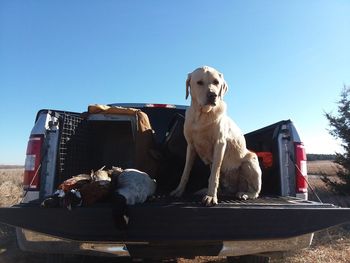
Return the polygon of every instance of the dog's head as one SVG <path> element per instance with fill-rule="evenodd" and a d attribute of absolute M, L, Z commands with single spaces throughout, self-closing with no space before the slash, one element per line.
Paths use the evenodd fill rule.
<path fill-rule="evenodd" d="M 186 83 L 186 100 L 190 93 L 192 100 L 202 107 L 207 107 L 209 110 L 217 105 L 218 101 L 223 99 L 224 94 L 227 92 L 228 88 L 227 84 L 223 77 L 223 74 L 219 72 L 215 69 L 207 66 L 202 67 L 198 68 L 191 73 L 189 73 Z"/>

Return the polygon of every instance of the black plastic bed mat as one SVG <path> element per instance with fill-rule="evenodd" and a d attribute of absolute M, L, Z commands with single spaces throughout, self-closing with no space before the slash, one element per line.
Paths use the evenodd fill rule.
<path fill-rule="evenodd" d="M 331 204 L 325 204 L 292 198 L 281 197 L 277 198 L 266 197 L 253 200 L 243 201 L 224 199 L 217 205 L 213 207 L 205 207 L 197 200 L 158 198 L 140 205 L 128 206 L 128 212 L 129 222 L 125 230 L 119 230 L 113 217 L 111 204 L 98 204 L 92 207 L 83 207 L 75 208 L 71 211 L 63 208 L 41 208 L 38 203 L 22 204 L 7 208 L 0 208 L 0 222 L 10 225 L 66 239 L 81 241 L 125 241 L 172 241 L 191 240 L 195 241 L 212 240 L 249 240 L 287 238 L 317 231 L 333 226 L 350 222 L 350 209 L 337 207 Z"/>

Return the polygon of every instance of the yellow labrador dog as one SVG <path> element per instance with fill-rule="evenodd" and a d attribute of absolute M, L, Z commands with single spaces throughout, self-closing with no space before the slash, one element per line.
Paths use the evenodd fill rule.
<path fill-rule="evenodd" d="M 211 165 L 211 171 L 209 179 L 207 193 L 203 199 L 203 203 L 208 206 L 214 205 L 218 203 L 217 196 L 220 182 L 220 190 L 222 194 L 229 195 L 235 194 L 239 199 L 254 199 L 258 197 L 261 189 L 261 171 L 258 160 L 257 155 L 246 148 L 246 142 L 242 133 L 236 124 L 226 115 L 226 104 L 223 100 L 223 96 L 227 92 L 228 88 L 222 74 L 213 68 L 205 66 L 195 70 L 189 74 L 186 83 L 186 99 L 191 93 L 191 104 L 186 113 L 184 128 L 184 134 L 187 141 L 187 145 L 186 162 L 179 186 L 170 194 L 173 196 L 182 196 L 189 178 L 190 172 L 197 154 L 207 164 Z"/>

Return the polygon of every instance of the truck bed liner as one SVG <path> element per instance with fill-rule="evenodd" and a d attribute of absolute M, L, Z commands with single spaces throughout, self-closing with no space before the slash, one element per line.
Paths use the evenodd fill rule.
<path fill-rule="evenodd" d="M 100 204 L 90 207 L 75 208 L 71 211 L 61 208 L 40 208 L 37 202 L 19 205 L 8 208 L 0 208 L 0 222 L 19 227 L 67 239 L 82 241 L 127 242 L 142 241 L 172 241 L 191 240 L 195 241 L 212 240 L 248 240 L 286 238 L 313 232 L 350 221 L 350 209 L 337 207 L 331 204 L 325 204 L 286 197 L 264 197 L 254 200 L 243 201 L 224 199 L 215 207 L 206 207 L 201 204 L 199 199 L 177 199 L 166 197 L 161 197 L 140 205 L 130 206 L 128 210 L 130 219 L 127 229 L 123 231 L 118 230 L 114 223 L 110 204 Z"/>

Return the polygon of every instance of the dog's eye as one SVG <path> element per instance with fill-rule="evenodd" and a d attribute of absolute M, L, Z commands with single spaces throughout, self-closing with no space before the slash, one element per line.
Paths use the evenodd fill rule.
<path fill-rule="evenodd" d="M 197 84 L 201 86 L 205 84 L 204 83 L 202 80 L 198 80 L 200 81 L 197 81 Z"/>
<path fill-rule="evenodd" d="M 216 79 L 214 79 L 213 82 L 214 85 L 218 85 L 219 83 L 220 82 Z"/>

